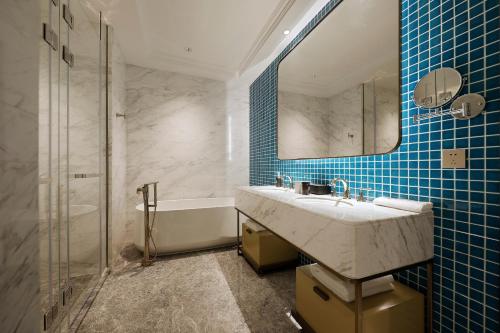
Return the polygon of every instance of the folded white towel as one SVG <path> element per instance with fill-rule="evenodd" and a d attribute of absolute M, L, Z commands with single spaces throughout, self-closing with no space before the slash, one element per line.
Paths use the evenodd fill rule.
<path fill-rule="evenodd" d="M 258 232 L 266 230 L 267 229 L 254 222 L 248 219 L 247 219 L 246 223 L 247 227 L 254 231 L 254 232 Z"/>
<path fill-rule="evenodd" d="M 355 298 L 355 286 L 353 282 L 346 281 L 339 278 L 322 267 L 317 264 L 310 265 L 310 270 L 312 274 L 317 280 L 341 299 L 347 302 L 352 302 Z M 394 282 L 392 275 L 388 275 L 376 279 L 363 282 L 362 287 L 362 296 L 366 297 L 394 289 L 392 282 Z"/>
<path fill-rule="evenodd" d="M 432 202 L 421 202 L 412 200 L 404 199 L 397 199 L 384 197 L 380 197 L 373 200 L 373 203 L 376 205 L 384 206 L 397 209 L 409 211 L 419 213 L 430 211 L 432 210 L 433 206 Z"/>

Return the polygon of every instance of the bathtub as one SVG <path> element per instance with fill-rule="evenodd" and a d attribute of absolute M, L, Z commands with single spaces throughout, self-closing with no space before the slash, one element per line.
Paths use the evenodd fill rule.
<path fill-rule="evenodd" d="M 157 247 L 158 254 L 165 254 L 185 252 L 220 247 L 236 243 L 236 213 L 234 209 L 234 198 L 202 198 L 198 199 L 167 200 L 158 202 L 155 222 L 152 234 Z M 141 204 L 136 206 L 135 219 L 136 224 L 135 245 L 140 251 L 144 251 L 144 208 Z M 150 253 L 154 256 L 154 247 L 150 241 Z M 150 222 L 153 218 L 153 213 L 151 209 Z"/>

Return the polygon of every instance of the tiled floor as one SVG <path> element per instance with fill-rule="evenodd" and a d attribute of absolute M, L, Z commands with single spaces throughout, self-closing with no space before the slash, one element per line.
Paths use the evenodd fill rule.
<path fill-rule="evenodd" d="M 298 332 L 285 315 L 294 304 L 295 284 L 295 269 L 258 276 L 242 257 L 238 257 L 235 249 L 231 249 L 168 257 L 156 262 L 152 267 L 144 268 L 134 264 L 112 274 L 108 278 L 78 332 L 82 333 L 87 332 L 160 332 L 177 333 L 212 332 L 216 333 L 255 332 Z"/>

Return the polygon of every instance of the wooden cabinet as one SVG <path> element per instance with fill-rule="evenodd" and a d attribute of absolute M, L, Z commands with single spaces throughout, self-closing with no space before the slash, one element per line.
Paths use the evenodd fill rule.
<path fill-rule="evenodd" d="M 261 272 L 289 265 L 297 260 L 298 252 L 288 243 L 272 233 L 272 232 L 253 227 L 251 223 L 243 223 L 242 246 L 242 250 L 243 254 L 257 272 Z"/>
<path fill-rule="evenodd" d="M 394 282 L 394 290 L 363 298 L 363 333 L 424 333 L 424 295 L 398 282 Z M 355 331 L 355 323 L 354 302 L 346 303 L 315 279 L 312 275 L 308 266 L 297 267 L 296 274 L 296 311 L 302 320 L 317 333 L 327 333 L 338 332 L 347 333 Z"/>

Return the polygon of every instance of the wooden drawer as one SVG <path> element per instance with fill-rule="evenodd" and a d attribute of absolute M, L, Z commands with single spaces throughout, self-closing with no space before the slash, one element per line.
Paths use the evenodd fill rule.
<path fill-rule="evenodd" d="M 245 256 L 257 270 L 268 268 L 293 261 L 297 259 L 298 254 L 294 247 L 267 230 L 260 231 L 256 231 L 251 228 L 245 223 L 243 223 L 242 246 L 242 251 Z"/>
<path fill-rule="evenodd" d="M 394 290 L 363 298 L 363 333 L 424 333 L 424 296 L 418 292 L 397 282 L 394 282 Z M 346 303 L 335 295 L 312 276 L 308 265 L 296 268 L 296 310 L 302 319 L 317 333 L 325 333 L 340 332 L 345 333 L 354 332 L 355 328 L 354 302 Z"/>

